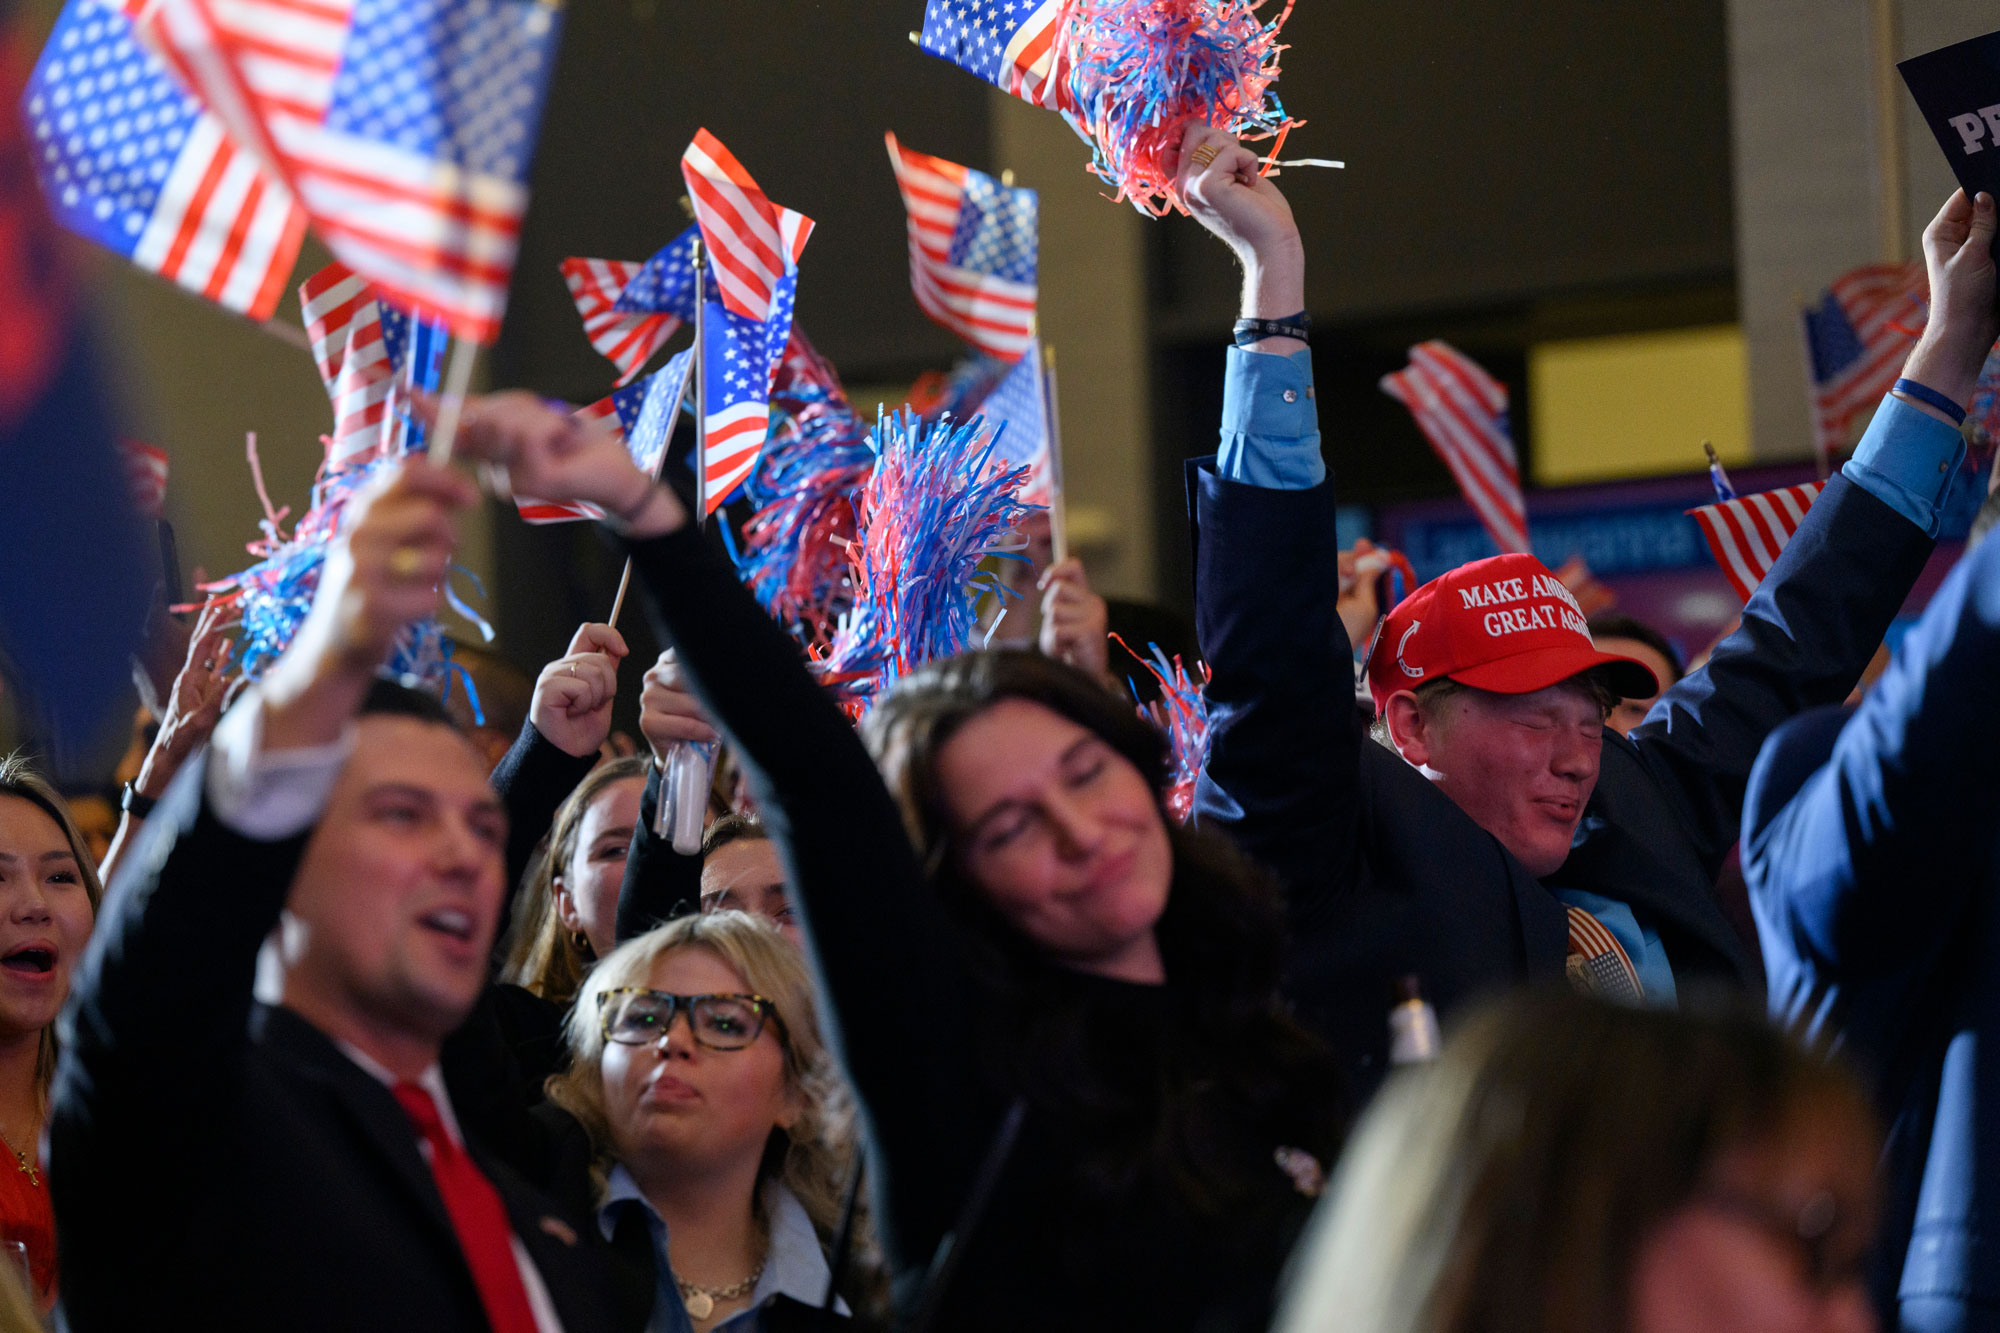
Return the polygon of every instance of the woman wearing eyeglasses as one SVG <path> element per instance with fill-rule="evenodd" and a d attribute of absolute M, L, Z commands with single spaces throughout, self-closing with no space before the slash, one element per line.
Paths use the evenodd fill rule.
<path fill-rule="evenodd" d="M 550 1099 L 585 1128 L 594 1151 L 600 1225 L 622 1255 L 651 1264 L 655 1287 L 648 1333 L 745 1327 L 754 1308 L 780 1294 L 818 1310 L 829 1281 L 828 1247 L 838 1230 L 842 1188 L 852 1167 L 850 1119 L 832 1063 L 819 1037 L 810 981 L 798 952 L 768 923 L 738 911 L 681 918 L 619 946 L 593 968 L 569 1016 L 567 1033 L 574 1064 L 550 1083 Z"/>

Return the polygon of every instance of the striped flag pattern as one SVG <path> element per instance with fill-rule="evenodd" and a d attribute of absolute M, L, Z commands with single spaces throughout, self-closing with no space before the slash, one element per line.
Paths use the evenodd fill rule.
<path fill-rule="evenodd" d="M 146 28 L 212 112 L 281 173 L 334 255 L 397 303 L 437 313 L 455 333 L 483 342 L 497 334 L 527 201 L 526 179 L 559 27 L 552 0 L 155 0 L 147 7 Z"/>
<path fill-rule="evenodd" d="M 630 312 L 619 307 L 621 296 L 646 267 L 638 262 L 572 257 L 564 260 L 560 268 L 592 347 L 612 362 L 619 373 L 616 385 L 628 385 L 655 353 L 673 336 L 683 322 L 677 315 L 661 312 Z"/>
<path fill-rule="evenodd" d="M 1918 335 L 1925 312 L 1926 278 L 1922 263 L 1862 266 L 1839 276 L 1816 305 L 1801 312 L 1811 376 L 1816 449 L 1824 459 L 1843 446 L 1856 419 L 1873 410 L 1892 385 Z"/>
<path fill-rule="evenodd" d="M 1508 396 L 1506 388 L 1465 355 L 1442 341 L 1432 340 L 1410 348 L 1408 368 L 1383 377 L 1380 388 L 1409 408 L 1417 425 L 1450 472 L 1501 553 L 1530 551 L 1518 463 L 1508 423 Z"/>
<path fill-rule="evenodd" d="M 587 428 L 612 430 L 626 443 L 640 467 L 657 471 L 661 452 L 666 447 L 671 408 L 681 398 L 681 388 L 692 362 L 691 352 L 683 352 L 644 382 L 619 389 L 612 394 L 571 414 Z M 595 505 L 579 502 L 554 502 L 516 495 L 515 501 L 522 520 L 537 525 L 586 520 L 602 520 L 606 514 Z M 668 386 L 664 395 L 653 392 L 660 384 Z"/>
<path fill-rule="evenodd" d="M 1596 917 L 1585 909 L 1570 905 L 1566 910 L 1569 928 L 1566 971 L 1576 989 L 1610 1001 L 1636 1005 L 1644 1002 L 1644 990 L 1629 956 L 1609 929 Z"/>
<path fill-rule="evenodd" d="M 382 301 L 374 286 L 336 262 L 307 279 L 298 290 L 302 313 L 315 360 L 333 407 L 334 423 L 328 457 L 329 467 L 422 447 L 422 431 L 404 411 L 411 388 L 437 389 L 446 334 L 441 324 L 415 319 Z"/>
<path fill-rule="evenodd" d="M 103 0 L 68 0 L 26 88 L 21 108 L 35 142 L 38 175 L 52 213 L 64 226 L 203 297 L 257 320 L 269 319 L 277 307 L 306 229 L 306 215 L 291 192 L 255 148 L 232 134 L 225 121 L 187 92 L 161 57 L 141 42 L 127 10 Z"/>
<path fill-rule="evenodd" d="M 735 157 L 707 129 L 699 129 L 682 157 L 682 170 L 723 305 L 736 315 L 762 323 L 770 318 L 779 279 L 793 272 L 814 225 L 810 218 L 770 202 Z"/>
<path fill-rule="evenodd" d="M 1065 110 L 1066 54 L 1060 39 L 1064 0 L 929 0 L 918 45 L 926 53 L 945 59 L 1032 104 L 1056 110 Z"/>
<path fill-rule="evenodd" d="M 980 412 L 998 433 L 991 461 L 1004 468 L 1030 467 L 1029 477 L 1018 493 L 1019 503 L 1044 506 L 1051 503 L 1052 479 L 1049 455 L 1045 387 L 1039 343 L 1032 341 L 1028 350 L 980 407 Z"/>
<path fill-rule="evenodd" d="M 1796 532 L 1825 482 L 1813 482 L 1773 491 L 1752 494 L 1686 511 L 1697 521 L 1719 566 L 1741 600 L 1747 603 L 1758 584 L 1771 569 L 1787 541 Z"/>
<path fill-rule="evenodd" d="M 990 177 L 953 162 L 903 148 L 892 132 L 885 137 L 907 214 L 912 290 L 919 305 L 932 319 L 984 353 L 1011 363 L 1023 355 L 1036 332 L 1038 249 L 1038 200 L 1035 191 L 1002 186 Z"/>
<path fill-rule="evenodd" d="M 162 517 L 169 472 L 169 460 L 165 450 L 134 440 L 121 438 L 117 443 L 134 507 L 144 517 L 158 519 Z"/>

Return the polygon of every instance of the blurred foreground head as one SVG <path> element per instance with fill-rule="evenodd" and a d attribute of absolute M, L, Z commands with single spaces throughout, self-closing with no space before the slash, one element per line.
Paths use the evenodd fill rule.
<path fill-rule="evenodd" d="M 1553 990 L 1519 996 L 1479 1015 L 1453 1036 L 1440 1060 L 1391 1082 L 1364 1118 L 1328 1198 L 1298 1251 L 1279 1333 L 1562 1333 L 1628 1328 L 1638 1333 L 1784 1333 L 1875 1328 L 1862 1271 L 1872 1227 L 1877 1133 L 1864 1096 L 1845 1072 L 1812 1055 L 1750 1013 L 1710 1018 L 1613 1006 Z"/>

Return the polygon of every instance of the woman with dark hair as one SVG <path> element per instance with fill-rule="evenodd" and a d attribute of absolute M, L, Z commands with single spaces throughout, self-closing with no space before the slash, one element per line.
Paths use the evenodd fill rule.
<path fill-rule="evenodd" d="M 53 1211 L 39 1158 L 41 1133 L 57 1056 L 55 1021 L 67 998 L 73 969 L 91 933 L 102 888 L 81 835 L 54 788 L 19 755 L 0 758 L 0 1148 L 0 1240 L 23 1247 L 38 1304 L 46 1311 L 55 1300 L 57 1273 Z"/>
<path fill-rule="evenodd" d="M 1862 1281 L 1874 1214 L 1878 1134 L 1864 1094 L 1843 1070 L 1806 1051 L 1754 1013 L 1699 1017 L 1606 1004 L 1553 988 L 1516 997 L 1469 1020 L 1436 1063 L 1406 1072 L 1386 1087 L 1359 1126 L 1325 1205 L 1300 1253 L 1278 1333 L 1572 1333 L 1609 1329 L 1659 1333 L 1861 1333 L 1876 1326 Z"/>
<path fill-rule="evenodd" d="M 1265 1326 L 1281 1266 L 1341 1141 L 1341 1084 L 1331 1057 L 1292 1020 L 1278 994 L 1284 923 L 1275 895 L 1223 841 L 1175 825 L 1165 813 L 1165 743 L 1086 673 L 1029 653 L 980 653 L 919 672 L 881 702 L 868 729 L 874 761 L 780 630 L 702 540 L 677 497 L 636 470 L 621 446 L 585 433 L 526 394 L 468 404 L 461 448 L 509 468 L 516 491 L 596 503 L 615 516 L 687 675 L 747 767 L 762 815 L 788 866 L 848 1074 L 869 1114 L 880 1224 L 906 1320 L 929 1328 L 1112 1327 L 1247 1329 Z"/>

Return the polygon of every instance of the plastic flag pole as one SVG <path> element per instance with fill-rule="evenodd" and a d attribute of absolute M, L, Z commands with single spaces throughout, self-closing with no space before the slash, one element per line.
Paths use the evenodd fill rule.
<path fill-rule="evenodd" d="M 689 383 L 693 374 L 692 368 L 689 375 L 683 379 L 669 417 L 665 439 L 652 473 L 653 478 L 657 482 L 662 472 L 676 432 L 679 419 L 687 398 Z M 619 620 L 629 587 L 632 574 L 632 559 L 628 556 L 624 564 L 616 595 L 606 623 L 615 628 Z"/>
<path fill-rule="evenodd" d="M 1055 352 L 1054 347 L 1044 345 L 1043 350 L 1043 403 L 1050 486 L 1049 507 L 1053 563 L 1060 563 L 1068 558 L 1066 509 Z"/>
<path fill-rule="evenodd" d="M 427 453 L 430 459 L 436 466 L 444 466 L 450 461 L 466 393 L 469 388 L 478 347 L 476 342 L 461 335 L 451 338 L 451 349 L 445 372 L 437 420 Z"/>
<path fill-rule="evenodd" d="M 670 839 L 675 853 L 687 857 L 700 853 L 716 748 L 715 743 L 682 741 L 674 744 L 662 770 L 653 832 L 657 838 Z M 694 380 L 696 429 L 693 463 L 696 480 L 696 527 L 705 525 L 707 506 L 707 438 L 705 390 L 705 289 L 702 247 L 697 239 L 691 258 L 695 292 L 694 349 L 690 373 Z"/>

